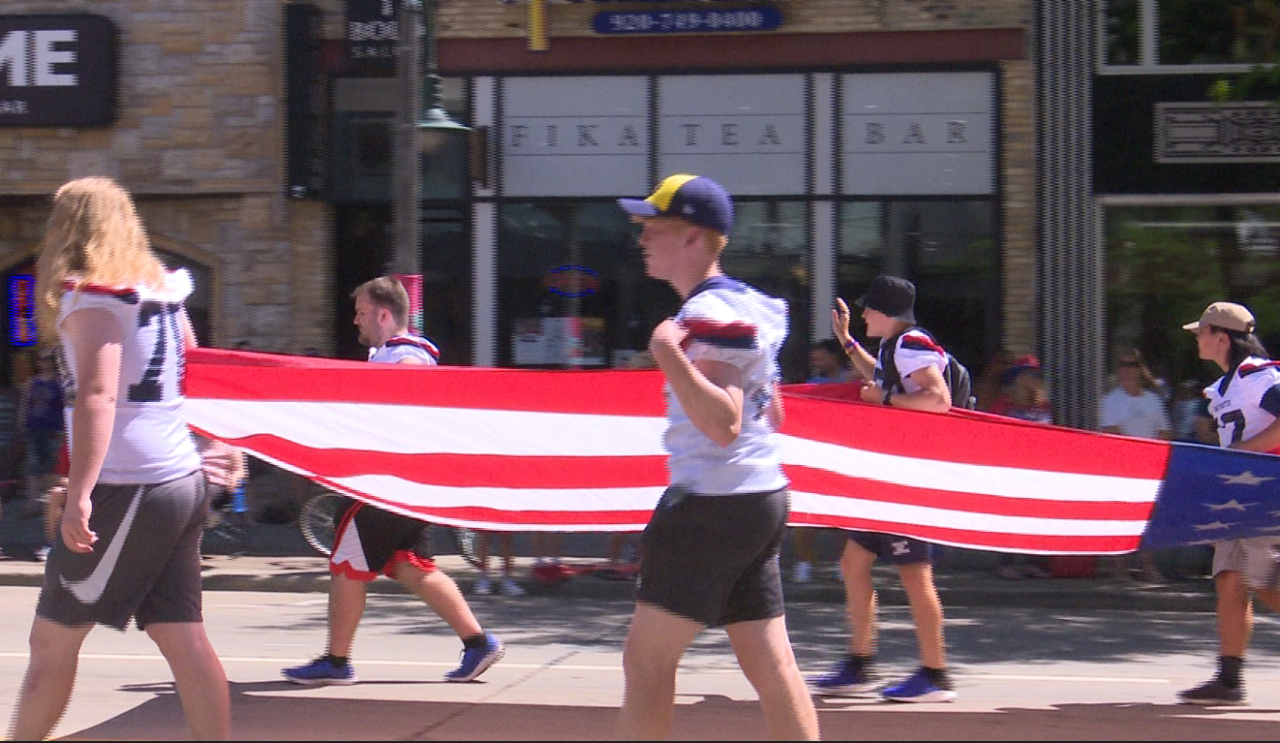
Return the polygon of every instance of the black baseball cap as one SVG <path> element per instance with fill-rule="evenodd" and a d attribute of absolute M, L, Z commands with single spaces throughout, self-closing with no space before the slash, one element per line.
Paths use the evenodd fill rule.
<path fill-rule="evenodd" d="M 877 311 L 893 319 L 915 325 L 914 305 L 916 293 L 915 285 L 907 279 L 894 276 L 882 275 L 875 278 L 864 295 L 855 302 L 859 306 Z"/>

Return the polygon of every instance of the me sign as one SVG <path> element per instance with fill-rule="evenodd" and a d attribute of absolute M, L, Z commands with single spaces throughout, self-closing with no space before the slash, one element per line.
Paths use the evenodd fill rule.
<path fill-rule="evenodd" d="M 69 15 L 0 15 L 0 126 L 15 127 L 51 126 L 66 127 L 107 126 L 115 121 L 117 105 L 117 67 L 118 33 L 114 24 L 105 17 L 86 14 Z"/>

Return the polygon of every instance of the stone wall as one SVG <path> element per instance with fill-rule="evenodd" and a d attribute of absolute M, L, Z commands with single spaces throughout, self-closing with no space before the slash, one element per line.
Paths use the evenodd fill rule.
<path fill-rule="evenodd" d="M 114 177 L 133 192 L 157 246 L 203 263 L 214 271 L 213 344 L 226 346 L 242 340 L 259 349 L 298 353 L 310 346 L 328 353 L 332 326 L 328 297 L 331 266 L 328 208 L 314 202 L 283 198 L 284 113 L 283 4 L 280 0 L 190 0 L 109 0 L 61 4 L 5 0 L 0 12 L 11 15 L 87 12 L 107 17 L 120 29 L 118 120 L 105 128 L 0 128 L 0 197 L 15 205 L 0 208 L 0 271 L 24 258 L 38 240 L 44 215 L 43 200 L 65 181 L 90 174 Z"/>
<path fill-rule="evenodd" d="M 0 12 L 14 14 L 90 12 L 109 17 L 121 30 L 119 121 L 106 128 L 0 128 L 0 271 L 26 257 L 40 236 L 44 198 L 69 178 L 101 174 L 115 177 L 134 192 L 158 246 L 206 264 L 214 271 L 213 343 L 227 346 L 243 341 L 258 349 L 296 353 L 312 347 L 330 354 L 333 328 L 331 214 L 325 204 L 283 198 L 284 134 L 282 0 L 103 0 L 63 3 L 5 0 Z M 1034 350 L 1036 334 L 1033 139 L 1034 77 L 1029 59 L 1003 62 L 1004 275 L 1006 345 L 1018 352 Z M 1032 0 L 778 0 L 788 33 L 834 33 L 1031 27 Z M 511 38 L 525 34 L 526 5 L 495 0 L 440 0 L 441 38 Z M 595 12 L 662 8 L 663 4 L 550 1 L 547 14 L 551 37 L 591 36 L 590 18 Z M 327 39 L 342 38 L 342 0 L 319 0 Z"/>

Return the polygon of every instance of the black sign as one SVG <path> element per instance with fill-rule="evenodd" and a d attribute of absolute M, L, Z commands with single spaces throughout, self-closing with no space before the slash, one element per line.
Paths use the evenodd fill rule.
<path fill-rule="evenodd" d="M 345 0 L 346 16 L 344 38 L 349 70 L 354 73 L 371 73 L 394 74 L 399 42 L 398 12 L 401 4 L 400 0 Z"/>
<path fill-rule="evenodd" d="M 59 126 L 80 127 L 109 125 L 116 120 L 118 30 L 109 19 L 97 15 L 78 14 L 74 15 L 0 15 L 0 126 Z"/>
<path fill-rule="evenodd" d="M 327 80 L 323 65 L 321 48 L 322 12 L 312 4 L 291 3 L 285 6 L 285 59 L 287 195 L 296 199 L 322 195 L 326 185 L 327 127 L 328 102 Z"/>

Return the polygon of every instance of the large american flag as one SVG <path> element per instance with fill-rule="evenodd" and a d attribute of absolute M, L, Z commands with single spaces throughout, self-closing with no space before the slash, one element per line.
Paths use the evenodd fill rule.
<path fill-rule="evenodd" d="M 667 481 L 662 436 L 666 426 L 660 371 L 558 371 L 395 365 L 198 348 L 188 354 L 187 409 L 192 428 L 345 494 L 406 515 L 437 523 L 505 531 L 640 531 Z M 937 415 L 855 402 L 852 385 L 795 385 L 784 388 L 786 419 L 781 429 L 784 466 L 792 482 L 791 524 L 882 531 L 972 549 L 1052 554 L 1110 554 L 1280 532 L 1280 457 L 1205 446 L 1130 438 L 1031 423 L 966 410 Z"/>

